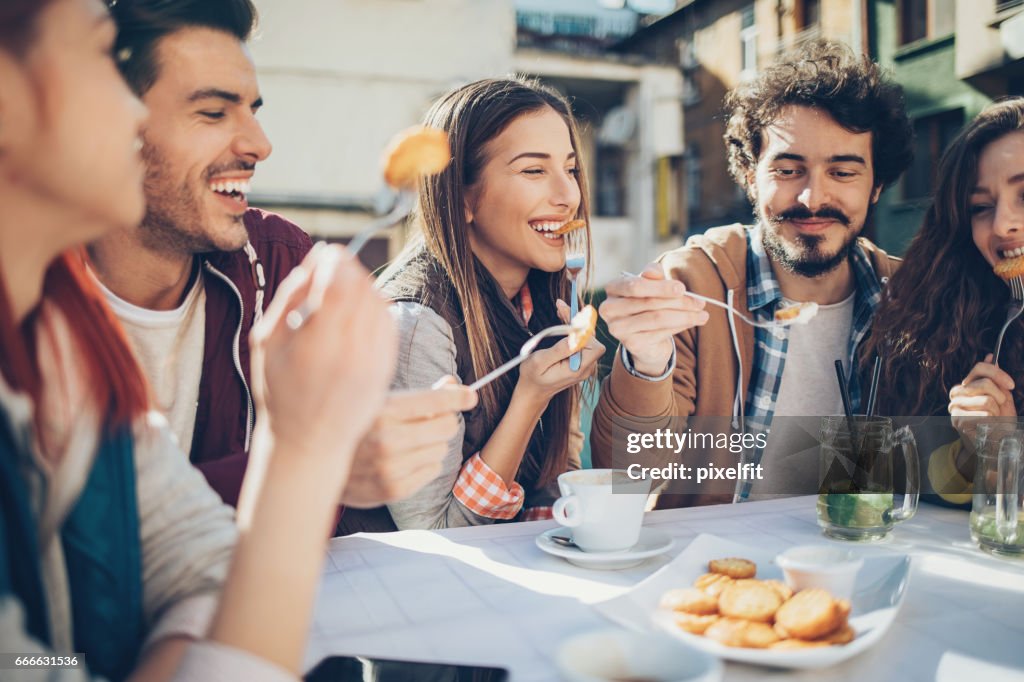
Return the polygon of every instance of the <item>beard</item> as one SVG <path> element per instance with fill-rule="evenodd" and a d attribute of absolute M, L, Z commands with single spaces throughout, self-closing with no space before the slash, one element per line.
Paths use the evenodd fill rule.
<path fill-rule="evenodd" d="M 851 219 L 838 209 L 826 206 L 814 212 L 803 206 L 795 206 L 772 216 L 759 216 L 765 227 L 763 231 L 763 244 L 766 252 L 770 258 L 789 273 L 808 278 L 817 278 L 832 272 L 848 259 L 864 224 L 853 226 Z M 825 246 L 826 238 L 822 235 L 795 234 L 795 242 L 785 240 L 781 234 L 781 225 L 788 220 L 826 218 L 836 221 L 846 228 L 843 243 L 833 252 L 828 252 Z"/>
<path fill-rule="evenodd" d="M 152 251 L 193 254 L 237 250 L 246 244 L 247 239 L 242 216 L 223 215 L 223 220 L 232 222 L 231 230 L 218 229 L 211 218 L 204 213 L 202 198 L 210 179 L 217 174 L 232 170 L 250 170 L 252 166 L 243 162 L 207 168 L 203 175 L 203 184 L 199 187 L 192 186 L 187 179 L 176 185 L 168 171 L 170 166 L 156 147 L 145 142 L 142 153 L 146 168 L 144 183 L 146 202 L 146 211 L 141 227 L 141 239 L 144 246 Z"/>

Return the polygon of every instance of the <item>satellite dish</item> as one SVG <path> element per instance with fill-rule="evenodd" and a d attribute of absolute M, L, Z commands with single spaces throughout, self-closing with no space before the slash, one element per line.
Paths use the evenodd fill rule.
<path fill-rule="evenodd" d="M 619 106 L 611 109 L 606 113 L 598 133 L 599 142 L 606 145 L 623 146 L 632 138 L 636 128 L 636 117 L 631 110 L 623 106 Z"/>

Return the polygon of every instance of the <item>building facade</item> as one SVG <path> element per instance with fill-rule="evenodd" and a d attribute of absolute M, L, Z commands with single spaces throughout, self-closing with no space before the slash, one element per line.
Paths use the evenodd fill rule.
<path fill-rule="evenodd" d="M 252 202 L 290 217 L 315 237 L 347 242 L 383 206 L 387 197 L 380 174 L 380 153 L 394 133 L 418 122 L 434 99 L 452 87 L 481 78 L 519 73 L 536 77 L 567 94 L 582 125 L 584 156 L 590 174 L 595 260 L 591 286 L 599 287 L 622 270 L 636 270 L 662 251 L 679 243 L 682 139 L 682 77 L 678 68 L 646 63 L 607 51 L 609 46 L 634 33 L 642 16 L 629 9 L 608 9 L 593 0 L 255 0 L 263 21 L 252 48 L 266 104 L 260 116 L 276 150 L 256 173 Z M 364 262 L 375 267 L 394 257 L 408 238 L 408 229 L 396 228 L 364 249 Z"/>
<path fill-rule="evenodd" d="M 316 238 L 347 242 L 389 199 L 381 174 L 381 152 L 395 133 L 419 122 L 432 101 L 455 85 L 511 72 L 516 38 L 515 10 L 510 0 L 255 0 L 262 22 L 251 47 L 266 104 L 259 116 L 274 147 L 273 155 L 255 172 L 252 203 L 284 214 Z M 400 228 L 369 243 L 363 253 L 366 264 L 378 266 L 399 251 L 407 235 Z"/>
<path fill-rule="evenodd" d="M 883 194 L 876 209 L 877 239 L 882 247 L 896 254 L 902 254 L 919 227 L 932 195 L 937 165 L 942 153 L 962 126 L 994 99 L 1013 94 L 1024 94 L 1024 2 L 987 0 L 874 0 L 868 2 L 870 55 L 891 70 L 896 80 L 903 85 L 915 132 L 915 160 L 893 191 Z"/>
<path fill-rule="evenodd" d="M 729 175 L 723 139 L 725 124 L 722 114 L 722 101 L 727 92 L 771 63 L 783 52 L 813 38 L 826 37 L 843 41 L 860 50 L 863 40 L 865 20 L 859 0 L 690 0 L 679 3 L 674 12 L 651 23 L 617 46 L 616 50 L 678 68 L 683 76 L 684 125 L 684 154 L 681 169 L 685 187 L 685 233 L 699 233 L 715 225 L 751 221 L 752 210 L 748 200 Z"/>

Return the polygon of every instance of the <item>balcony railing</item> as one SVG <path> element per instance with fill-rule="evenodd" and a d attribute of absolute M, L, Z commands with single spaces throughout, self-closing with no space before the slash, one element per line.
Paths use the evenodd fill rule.
<path fill-rule="evenodd" d="M 1014 9 L 1024 7 L 1024 0 L 1001 0 L 996 3 L 996 13 L 997 15 Z"/>
<path fill-rule="evenodd" d="M 823 31 L 820 23 L 815 23 L 792 35 L 784 37 L 776 43 L 775 52 L 778 53 L 798 48 L 804 44 L 820 38 L 825 38 L 839 42 L 843 42 L 852 47 L 857 47 L 851 44 L 851 36 L 847 33 L 841 33 L 827 32 Z"/>

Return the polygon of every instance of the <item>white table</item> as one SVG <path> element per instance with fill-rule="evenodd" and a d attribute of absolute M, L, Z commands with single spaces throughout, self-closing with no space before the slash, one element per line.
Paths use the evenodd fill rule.
<path fill-rule="evenodd" d="M 509 667 L 513 682 L 558 679 L 553 660 L 560 643 L 573 634 L 612 626 L 590 604 L 619 595 L 666 564 L 698 533 L 709 533 L 776 552 L 796 544 L 823 541 L 814 517 L 813 496 L 743 504 L 650 512 L 644 523 L 674 535 L 678 543 L 670 554 L 618 572 L 581 569 L 538 550 L 533 538 L 554 525 L 551 521 L 432 531 L 409 531 L 335 539 L 331 544 L 307 654 L 309 667 L 327 654 L 357 654 L 380 657 Z M 978 551 L 970 541 L 966 512 L 922 505 L 914 519 L 898 526 L 890 541 L 874 546 L 873 551 L 906 553 L 915 557 L 906 599 L 886 639 L 867 652 L 824 672 L 778 671 L 736 664 L 726 665 L 726 680 L 792 679 L 797 680 L 950 680 L 976 682 L 1024 678 L 1024 561 L 998 559 Z"/>

